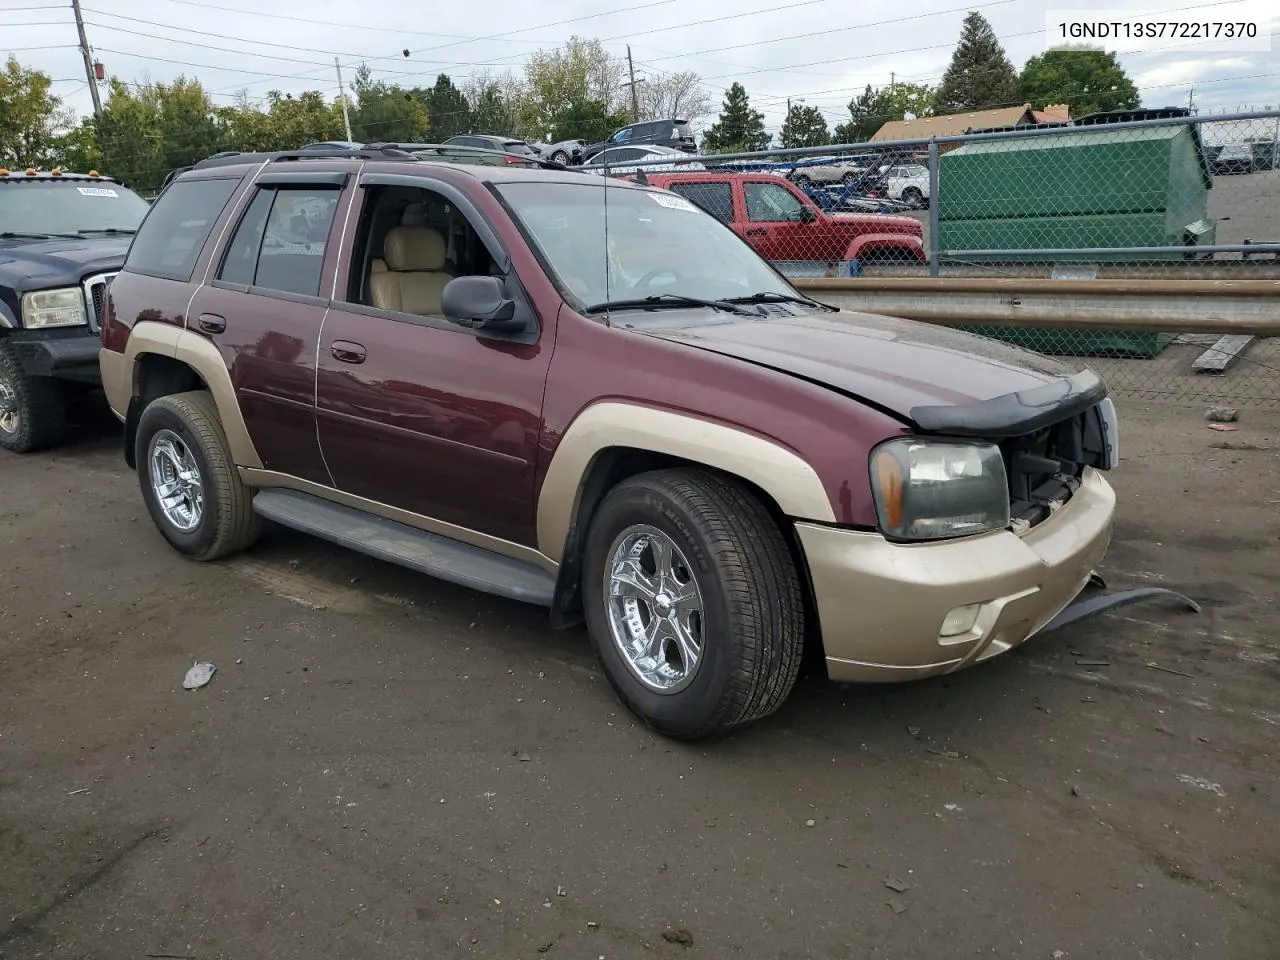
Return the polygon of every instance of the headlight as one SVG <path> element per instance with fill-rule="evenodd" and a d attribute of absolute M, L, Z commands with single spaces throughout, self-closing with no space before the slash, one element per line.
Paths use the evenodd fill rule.
<path fill-rule="evenodd" d="M 915 438 L 889 441 L 877 447 L 871 455 L 871 477 L 882 533 L 893 539 L 916 541 L 958 537 L 1006 528 L 1011 523 L 1007 476 L 999 449 L 993 444 L 938 441 Z"/>
<path fill-rule="evenodd" d="M 87 321 L 82 292 L 77 288 L 63 288 L 25 293 L 22 298 L 22 313 L 24 327 L 32 329 L 85 325 Z"/>

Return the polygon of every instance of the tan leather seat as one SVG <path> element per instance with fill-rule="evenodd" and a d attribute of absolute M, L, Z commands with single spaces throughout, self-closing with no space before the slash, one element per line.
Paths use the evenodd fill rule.
<path fill-rule="evenodd" d="M 411 226 L 397 226 L 388 232 L 384 242 L 385 272 L 375 269 L 371 272 L 370 283 L 373 304 L 376 308 L 420 315 L 440 315 L 442 311 L 441 301 L 443 289 L 452 277 L 445 269 L 446 244 L 439 232 L 431 228 Z"/>

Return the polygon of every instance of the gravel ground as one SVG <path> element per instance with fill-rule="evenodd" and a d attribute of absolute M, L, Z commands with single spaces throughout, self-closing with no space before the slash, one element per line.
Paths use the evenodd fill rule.
<path fill-rule="evenodd" d="M 0 458 L 5 494 L 0 530 L 8 583 L 0 616 L 0 955 L 6 960 L 417 958 L 831 957 L 1186 958 L 1276 959 L 1280 933 L 1277 594 L 1280 414 L 1247 412 L 1236 433 L 1211 432 L 1197 412 L 1125 404 L 1120 519 L 1105 572 L 1113 586 L 1155 584 L 1185 591 L 1206 605 L 1198 617 L 1161 604 L 1129 608 L 1037 639 L 1011 655 L 948 679 L 891 687 L 840 687 L 808 678 L 780 714 L 717 745 L 675 745 L 639 727 L 608 692 L 583 632 L 551 633 L 539 611 L 481 596 L 280 531 L 238 559 L 204 566 L 179 560 L 154 532 L 109 426 L 54 454 Z M 185 693 L 182 676 L 196 658 L 219 665 L 210 687 Z"/>

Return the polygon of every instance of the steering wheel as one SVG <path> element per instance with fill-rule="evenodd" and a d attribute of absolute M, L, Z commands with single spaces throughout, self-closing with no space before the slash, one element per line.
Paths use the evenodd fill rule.
<path fill-rule="evenodd" d="M 683 275 L 677 271 L 669 267 L 660 267 L 652 269 L 648 272 L 636 282 L 636 286 L 651 286 L 654 279 L 660 276 L 669 275 L 673 278 L 673 282 L 684 279 Z"/>

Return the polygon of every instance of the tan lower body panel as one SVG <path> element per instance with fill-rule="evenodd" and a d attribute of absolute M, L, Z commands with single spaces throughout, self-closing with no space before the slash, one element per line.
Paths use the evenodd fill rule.
<path fill-rule="evenodd" d="M 1080 488 L 1063 508 L 1022 537 L 1004 531 L 945 543 L 906 545 L 892 544 L 879 535 L 803 523 L 796 526 L 811 575 L 829 675 L 833 680 L 878 682 L 910 680 L 954 671 L 1012 649 L 1034 634 L 1075 598 L 1103 557 L 1109 544 L 1116 496 L 1099 471 L 1087 470 Z M 955 608 L 981 603 L 973 628 L 956 636 L 940 637 L 944 618 Z"/>
<path fill-rule="evenodd" d="M 135 362 L 134 358 L 103 348 L 99 350 L 100 369 L 103 388 L 111 411 L 120 420 L 124 422 L 132 395 Z"/>
<path fill-rule="evenodd" d="M 432 518 L 397 508 L 286 474 L 260 469 L 240 467 L 240 475 L 245 483 L 256 488 L 275 488 L 299 491 L 376 516 L 404 524 L 411 527 L 484 549 L 535 565 L 553 574 L 557 572 L 559 564 L 533 548 Z"/>
<path fill-rule="evenodd" d="M 128 394 L 123 401 L 125 410 L 136 386 L 133 380 L 133 370 L 138 358 L 150 353 L 179 360 L 195 371 L 208 388 L 217 407 L 221 424 L 235 463 L 243 467 L 261 468 L 262 464 L 244 421 L 225 360 L 212 342 L 188 330 L 167 324 L 150 321 L 136 323 L 130 334 L 126 355 L 130 363 L 129 371 Z M 117 401 L 111 400 L 113 410 Z"/>

